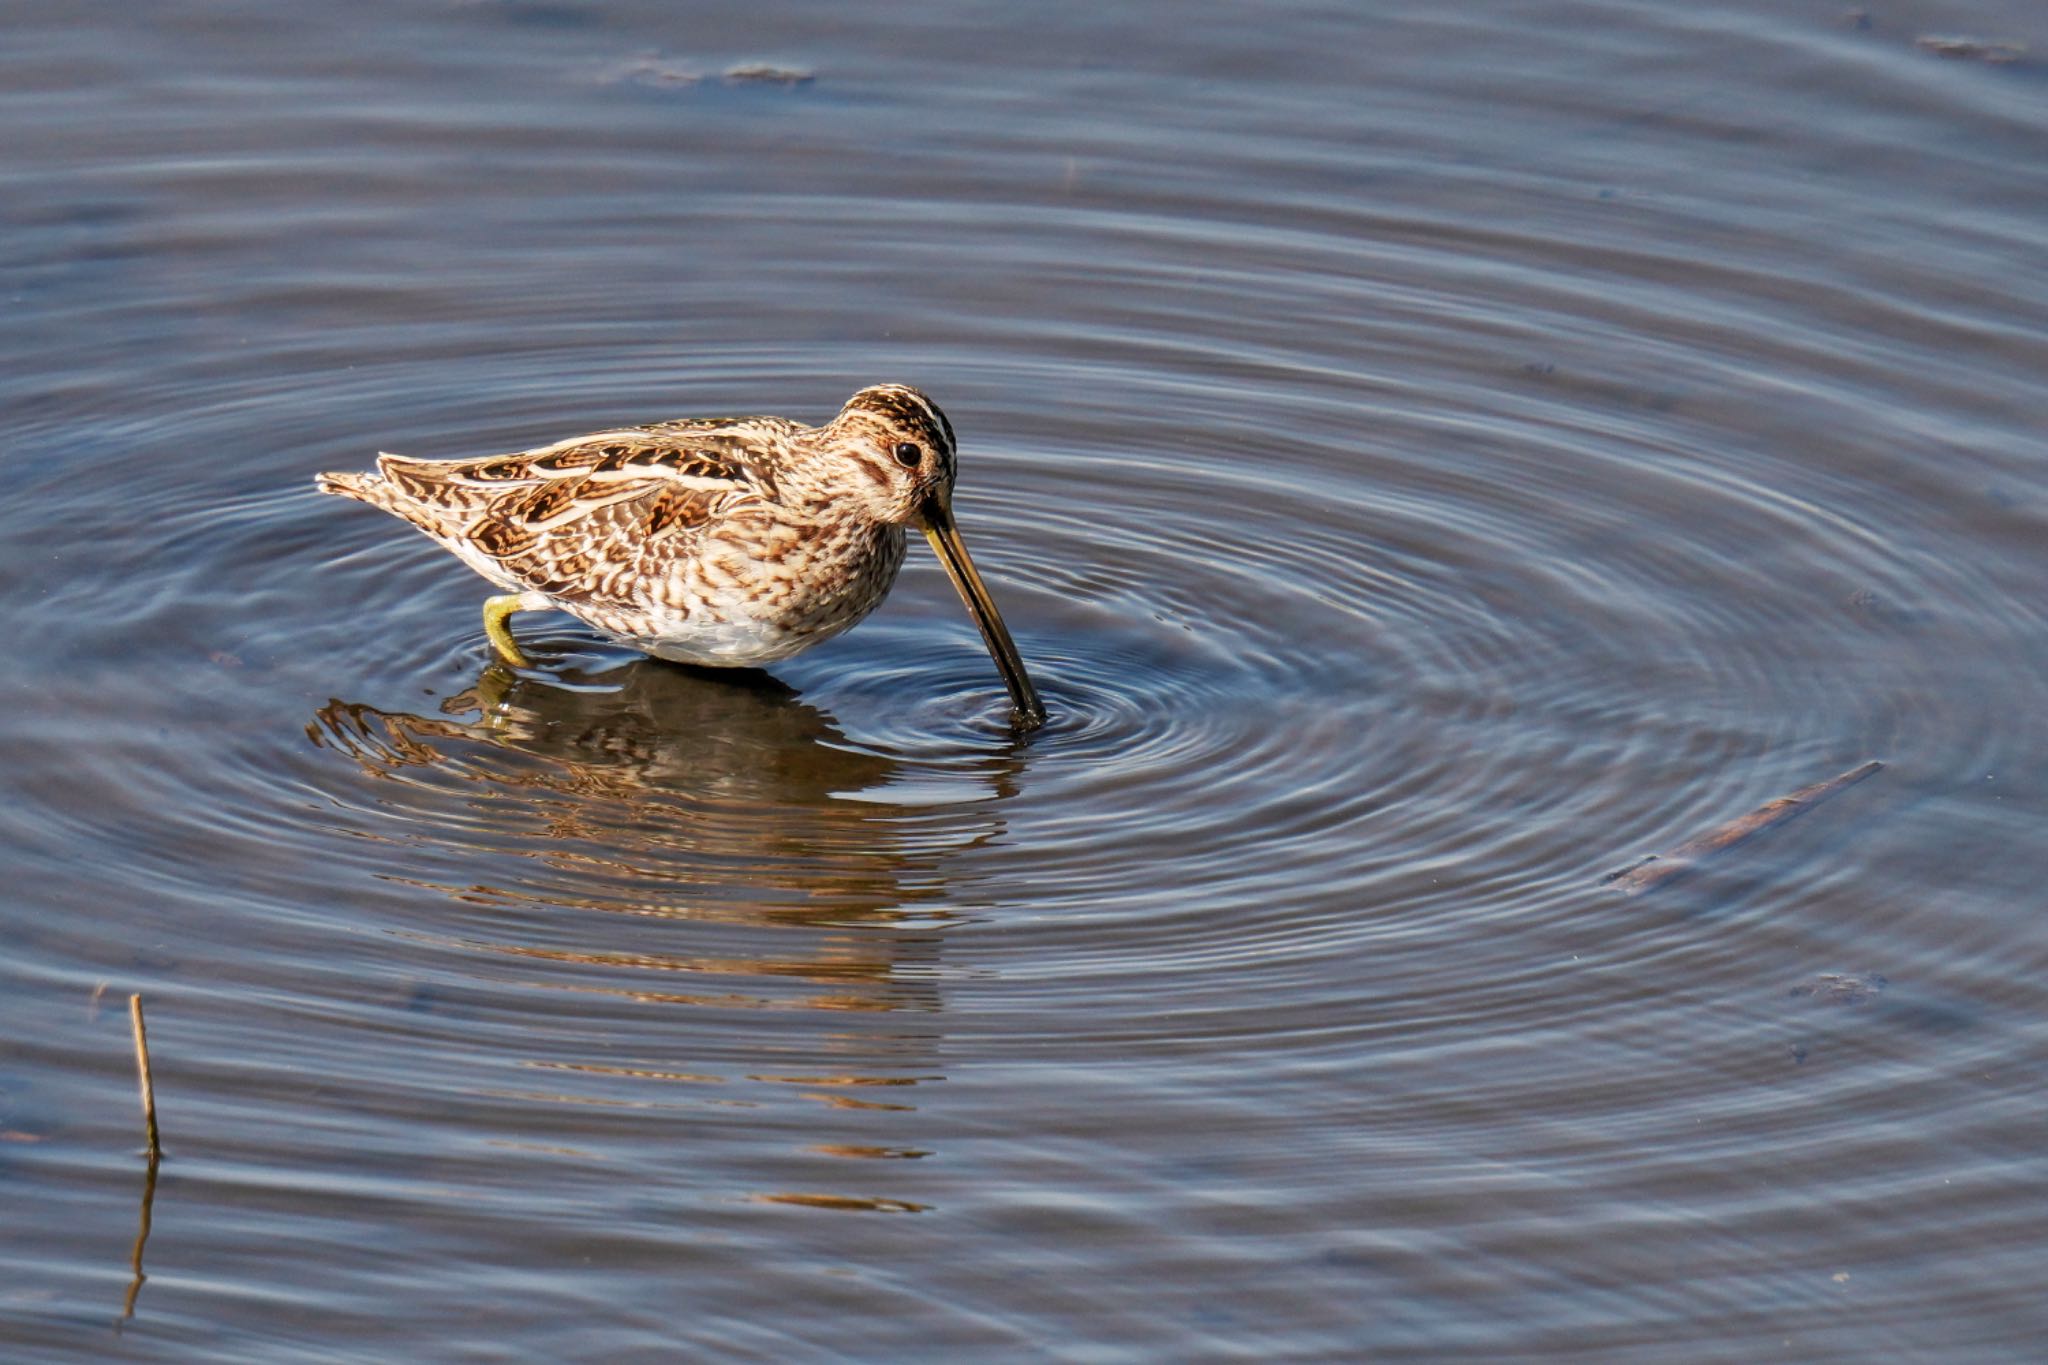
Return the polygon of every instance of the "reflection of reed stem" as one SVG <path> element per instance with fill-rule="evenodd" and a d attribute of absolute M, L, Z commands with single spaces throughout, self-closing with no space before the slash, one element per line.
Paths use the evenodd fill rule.
<path fill-rule="evenodd" d="M 130 1008 L 149 1158 L 152 1168 L 161 1156 L 160 1139 L 154 1099 L 152 1075 L 141 996 L 137 994 L 130 994 Z"/>
<path fill-rule="evenodd" d="M 125 1295 L 122 1314 L 123 1321 L 133 1317 L 138 1294 L 146 1278 L 142 1266 L 143 1256 L 151 1227 L 153 1200 L 158 1172 L 158 1162 L 153 1157 L 149 1162 L 141 1201 L 138 1233 L 131 1252 L 131 1264 L 132 1276 Z"/>

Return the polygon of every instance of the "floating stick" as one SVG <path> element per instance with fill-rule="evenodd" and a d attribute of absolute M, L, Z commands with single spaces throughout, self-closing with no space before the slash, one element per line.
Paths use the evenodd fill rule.
<path fill-rule="evenodd" d="M 1666 855 L 1653 855 L 1604 877 L 1602 883 L 1631 896 L 1639 895 L 1680 876 L 1708 856 L 1734 846 L 1787 821 L 1815 805 L 1883 769 L 1884 763 L 1873 760 L 1832 778 L 1799 789 L 1683 843 Z"/>
<path fill-rule="evenodd" d="M 132 993 L 129 1002 L 150 1163 L 154 1166 L 161 1154 L 159 1134 L 154 1100 L 152 1076 L 141 996 Z"/>

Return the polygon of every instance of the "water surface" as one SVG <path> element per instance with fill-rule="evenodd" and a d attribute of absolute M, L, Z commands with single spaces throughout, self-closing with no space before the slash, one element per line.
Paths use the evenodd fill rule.
<path fill-rule="evenodd" d="M 648 3 L 154 5 L 111 28 L 67 5 L 16 5 L 1 60 L 0 580 L 13 611 L 0 739 L 11 860 L 0 912 L 0 1337 L 23 1359 L 2014 1359 L 2042 1335 L 2048 728 L 2048 278 L 2039 270 L 2048 29 L 2032 4 L 1806 3 L 1232 6 L 771 5 L 723 15 Z M 538 671 L 489 664 L 473 574 L 395 521 L 311 493 L 316 470 L 516 449 L 626 420 L 747 410 L 823 420 L 853 388 L 888 379 L 926 387 L 962 434 L 961 522 L 1054 716 L 1019 741 L 970 620 L 921 550 L 875 619 L 770 673 L 720 678 L 635 659 L 563 617 L 522 617 Z M 1883 774 L 1653 897 L 1603 894 L 1602 873 L 1869 757 Z M 145 1185 L 122 1001 L 147 997 L 166 1146 L 135 1280 Z M 1884 977 L 1870 999 L 1811 987 L 1826 972 Z M 1944 58 L 1926 36 L 2007 45 Z"/>

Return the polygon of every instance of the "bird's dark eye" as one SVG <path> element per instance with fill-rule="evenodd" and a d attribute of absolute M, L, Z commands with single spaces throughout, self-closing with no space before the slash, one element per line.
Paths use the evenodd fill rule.
<path fill-rule="evenodd" d="M 900 464 L 909 468 L 915 468 L 922 460 L 922 450 L 916 443 L 906 442 L 897 445 L 894 449 L 894 455 Z"/>

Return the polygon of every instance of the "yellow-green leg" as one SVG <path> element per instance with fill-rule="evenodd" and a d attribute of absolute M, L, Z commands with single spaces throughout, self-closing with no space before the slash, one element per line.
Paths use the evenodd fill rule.
<path fill-rule="evenodd" d="M 487 599 L 483 607 L 484 627 L 491 644 L 506 661 L 517 667 L 531 667 L 530 661 L 520 650 L 507 624 L 508 617 L 517 612 L 547 609 L 551 605 L 545 597 L 536 592 L 495 596 Z"/>

